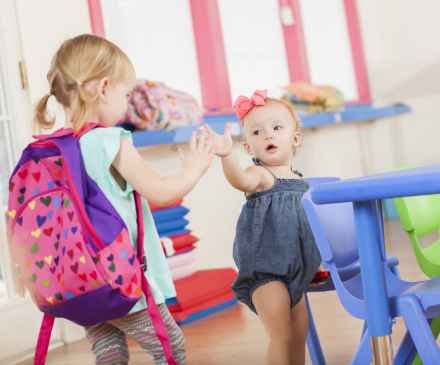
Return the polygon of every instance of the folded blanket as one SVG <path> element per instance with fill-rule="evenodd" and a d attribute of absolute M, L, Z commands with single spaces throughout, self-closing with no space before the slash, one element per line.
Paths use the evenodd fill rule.
<path fill-rule="evenodd" d="M 171 269 L 176 268 L 187 265 L 193 263 L 196 259 L 197 255 L 193 249 L 192 251 L 172 256 L 166 259 L 168 266 Z"/>
<path fill-rule="evenodd" d="M 151 212 L 161 210 L 170 208 L 178 206 L 182 204 L 183 200 L 184 199 L 180 199 L 180 200 L 174 203 L 167 206 L 157 206 L 149 202 L 149 204 L 148 202 Z"/>
<path fill-rule="evenodd" d="M 198 241 L 198 238 L 190 234 L 190 231 L 184 230 L 183 234 L 174 235 L 166 236 L 160 238 L 166 256 L 171 256 L 175 254 L 184 252 L 190 250 L 194 248 L 194 243 Z"/>
<path fill-rule="evenodd" d="M 302 111 L 308 114 L 326 112 L 340 108 L 344 106 L 344 99 L 342 93 L 336 88 L 329 86 L 312 85 L 311 83 L 304 81 L 297 81 L 283 88 L 288 92 L 280 99 L 296 111 Z"/>
<path fill-rule="evenodd" d="M 166 209 L 165 209 L 152 212 L 152 214 L 154 221 L 156 225 L 161 222 L 173 220 L 183 218 L 189 211 L 190 210 L 182 206 L 179 206 Z"/>
<path fill-rule="evenodd" d="M 197 271 L 197 266 L 194 262 L 192 263 L 181 266 L 173 268 L 170 268 L 170 271 L 173 282 L 174 281 L 188 277 L 196 273 Z M 188 251 L 191 252 L 193 251 Z"/>

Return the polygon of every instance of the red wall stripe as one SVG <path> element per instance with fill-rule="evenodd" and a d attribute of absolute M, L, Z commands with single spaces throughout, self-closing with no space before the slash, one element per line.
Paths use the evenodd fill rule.
<path fill-rule="evenodd" d="M 105 32 L 102 13 L 101 5 L 100 0 L 88 0 L 89 10 L 91 22 L 92 30 L 93 34 L 101 37 L 105 38 Z"/>
<path fill-rule="evenodd" d="M 357 8 L 356 4 L 356 0 L 344 0 L 345 9 L 348 28 L 349 35 L 351 46 L 358 93 L 359 101 L 362 102 L 370 102 L 371 100 L 367 73 L 364 55 L 362 39 Z"/>
<path fill-rule="evenodd" d="M 233 113 L 229 80 L 221 26 L 217 0 L 190 0 L 192 18 L 197 56 L 202 95 L 203 105 L 207 110 L 206 115 Z"/>
<path fill-rule="evenodd" d="M 282 6 L 289 6 L 292 10 L 294 21 L 294 25 L 287 26 L 282 24 L 284 34 L 285 46 L 290 77 L 290 81 L 293 82 L 302 80 L 306 81 L 310 81 L 310 77 L 306 50 L 303 30 L 299 4 L 299 0 L 279 0 L 280 10 Z"/>

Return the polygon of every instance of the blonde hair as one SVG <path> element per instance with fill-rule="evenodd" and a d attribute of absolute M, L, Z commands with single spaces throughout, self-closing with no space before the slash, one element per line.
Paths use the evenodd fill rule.
<path fill-rule="evenodd" d="M 71 120 L 76 133 L 88 124 L 92 111 L 92 104 L 97 96 L 92 98 L 85 88 L 87 83 L 107 77 L 114 85 L 124 81 L 134 84 L 136 79 L 134 68 L 127 55 L 114 44 L 103 38 L 94 35 L 84 34 L 68 40 L 63 43 L 53 58 L 47 77 L 50 87 L 50 92 L 43 97 L 35 106 L 33 119 L 34 127 L 38 125 L 40 129 L 51 129 L 55 122 L 55 117 L 48 121 L 47 101 L 52 94 L 63 107 L 69 107 L 76 96 L 76 107 Z"/>
<path fill-rule="evenodd" d="M 300 119 L 298 117 L 294 109 L 289 105 L 283 101 L 278 99 L 267 97 L 266 96 L 265 101 L 267 106 L 267 102 L 274 102 L 278 104 L 281 104 L 287 108 L 291 113 L 293 117 L 293 119 L 295 123 L 295 132 L 300 132 L 302 123 Z M 241 122 L 242 124 L 242 134 L 245 141 L 246 141 L 245 128 L 246 125 L 245 122 L 247 114 L 244 117 Z M 293 152 L 293 156 L 297 155 L 296 154 L 296 149 L 294 146 Z M 254 105 L 251 110 L 260 107 Z M 297 146 L 300 147 L 301 145 Z"/>

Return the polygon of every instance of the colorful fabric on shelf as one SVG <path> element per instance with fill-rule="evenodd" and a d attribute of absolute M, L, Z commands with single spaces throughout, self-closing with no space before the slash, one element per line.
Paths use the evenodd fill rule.
<path fill-rule="evenodd" d="M 177 127 L 201 124 L 203 121 L 203 111 L 194 98 L 186 93 L 172 89 L 161 83 L 144 80 L 137 80 L 136 84 L 128 100 L 128 109 L 123 119 L 124 122 L 134 125 L 136 128 L 144 130 L 153 130 L 162 129 L 173 130 Z"/>
<path fill-rule="evenodd" d="M 313 85 L 309 82 L 303 81 L 297 81 L 284 88 L 287 92 L 281 99 L 283 101 L 295 110 L 304 112 L 308 114 L 327 112 L 333 110 L 343 107 L 345 103 L 342 93 L 336 88 L 329 86 L 325 86 Z"/>

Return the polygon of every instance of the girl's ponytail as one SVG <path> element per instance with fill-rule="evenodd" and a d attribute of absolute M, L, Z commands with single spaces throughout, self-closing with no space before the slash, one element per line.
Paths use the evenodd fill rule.
<path fill-rule="evenodd" d="M 79 82 L 77 85 L 76 108 L 72 116 L 71 122 L 74 126 L 76 132 L 80 131 L 86 124 L 90 120 L 92 113 L 92 104 L 96 97 L 92 99 L 87 91 L 84 87 L 83 83 Z"/>
<path fill-rule="evenodd" d="M 35 106 L 34 111 L 34 115 L 33 119 L 34 125 L 38 125 L 39 129 L 47 130 L 52 128 L 55 122 L 55 117 L 54 117 L 50 120 L 46 119 L 49 113 L 47 109 L 47 104 L 51 94 L 49 93 L 42 98 L 40 100 Z"/>

